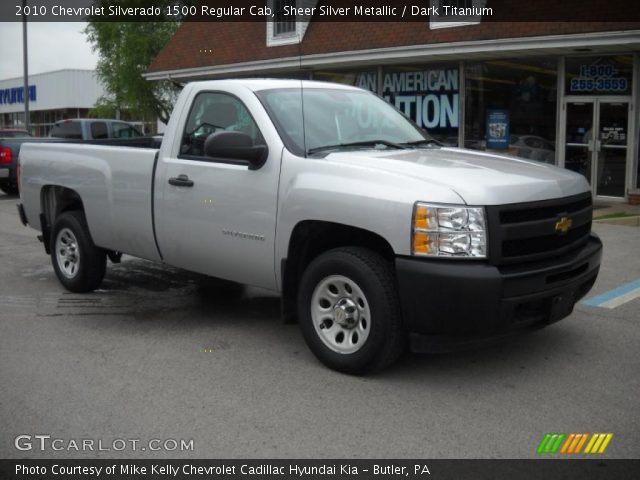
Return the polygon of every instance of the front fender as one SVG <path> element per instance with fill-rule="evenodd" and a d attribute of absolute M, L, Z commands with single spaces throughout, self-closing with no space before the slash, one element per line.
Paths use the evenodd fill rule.
<path fill-rule="evenodd" d="M 417 200 L 458 204 L 465 202 L 454 191 L 440 185 L 429 185 L 424 181 L 399 174 L 319 159 L 299 158 L 284 150 L 277 221 L 275 266 L 278 272 L 281 260 L 287 257 L 292 233 L 297 224 L 306 220 L 315 220 L 342 224 L 355 227 L 375 233 L 387 241 L 396 255 L 411 255 L 411 223 L 413 206 Z M 278 274 L 278 284 L 282 280 Z"/>

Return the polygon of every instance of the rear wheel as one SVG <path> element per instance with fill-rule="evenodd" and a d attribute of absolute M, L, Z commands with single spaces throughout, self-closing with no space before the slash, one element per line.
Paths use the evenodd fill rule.
<path fill-rule="evenodd" d="M 322 363 L 333 369 L 347 373 L 360 374 L 379 370 L 392 364 L 404 351 L 406 344 L 406 335 L 402 325 L 395 279 L 391 264 L 377 253 L 363 248 L 349 247 L 328 251 L 312 261 L 303 274 L 299 288 L 298 311 L 302 332 L 309 347 Z"/>
<path fill-rule="evenodd" d="M 94 245 L 89 232 L 84 214 L 80 211 L 70 211 L 62 214 L 56 219 L 51 236 L 51 256 L 54 269 L 59 280 L 65 288 L 76 293 L 88 292 L 97 288 L 103 280 L 106 269 L 106 254 L 104 250 Z"/>

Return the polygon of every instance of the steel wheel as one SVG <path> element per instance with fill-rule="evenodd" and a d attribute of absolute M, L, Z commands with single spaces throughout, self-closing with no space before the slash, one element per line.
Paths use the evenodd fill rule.
<path fill-rule="evenodd" d="M 316 257 L 305 269 L 300 280 L 297 300 L 299 323 L 306 343 L 319 360 L 332 369 L 351 374 L 362 374 L 379 370 L 393 363 L 402 353 L 406 346 L 406 333 L 402 324 L 400 309 L 392 263 L 378 253 L 362 247 L 341 247 L 324 252 Z"/>
<path fill-rule="evenodd" d="M 89 292 L 97 288 L 101 283 L 106 271 L 106 251 L 93 244 L 83 211 L 77 210 L 63 212 L 56 218 L 49 239 L 51 260 L 57 277 L 61 284 L 70 291 L 77 293 Z"/>
<path fill-rule="evenodd" d="M 56 258 L 61 272 L 64 276 L 70 279 L 74 278 L 78 274 L 80 263 L 80 252 L 77 239 L 73 232 L 68 228 L 62 228 L 59 232 L 56 238 L 55 245 Z"/>
<path fill-rule="evenodd" d="M 319 282 L 313 292 L 311 302 L 311 316 L 314 327 L 318 336 L 327 347 L 336 353 L 349 354 L 356 352 L 366 343 L 371 327 L 371 316 L 368 302 L 361 288 L 353 280 L 341 275 L 333 275 L 325 278 Z"/>

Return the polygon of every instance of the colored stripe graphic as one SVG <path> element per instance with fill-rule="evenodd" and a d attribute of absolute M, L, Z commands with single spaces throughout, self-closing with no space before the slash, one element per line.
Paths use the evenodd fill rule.
<path fill-rule="evenodd" d="M 539 454 L 543 453 L 546 445 L 552 434 L 548 433 L 543 437 L 543 438 L 537 449 L 537 453 Z"/>
<path fill-rule="evenodd" d="M 573 441 L 576 435 L 577 434 L 571 433 L 567 438 L 560 452 L 561 453 L 567 453 L 569 447 Z"/>
<path fill-rule="evenodd" d="M 596 454 L 594 453 L 602 454 L 606 449 L 613 436 L 613 433 L 594 433 L 587 446 L 584 453 Z"/>
<path fill-rule="evenodd" d="M 564 432 L 560 434 L 558 434 L 557 438 L 551 448 L 550 453 L 556 453 L 561 443 L 565 436 Z"/>
<path fill-rule="evenodd" d="M 567 444 L 562 449 L 561 453 L 566 453 L 570 454 L 574 453 L 578 453 L 577 447 L 582 440 L 584 434 L 578 433 L 573 433 L 570 435 L 572 439 L 571 443 L 567 442 Z"/>
<path fill-rule="evenodd" d="M 614 289 L 581 302 L 586 305 L 611 309 L 615 308 L 636 298 L 640 298 L 640 279 L 637 279 Z"/>
<path fill-rule="evenodd" d="M 603 454 L 606 449 L 613 436 L 613 434 L 612 433 L 608 433 L 607 435 L 606 433 L 606 437 L 602 444 L 598 453 Z"/>
<path fill-rule="evenodd" d="M 568 452 L 569 454 L 576 453 L 576 448 L 578 444 L 582 437 L 582 434 L 575 434 L 574 440 L 569 448 Z"/>
<path fill-rule="evenodd" d="M 565 437 L 566 433 L 547 433 L 539 445 L 537 451 L 538 454 L 545 453 L 549 453 L 551 454 L 556 453 L 562 441 Z"/>
<path fill-rule="evenodd" d="M 581 453 L 590 454 L 600 454 L 604 453 L 613 436 L 613 433 L 572 433 L 568 434 L 562 433 L 546 433 L 537 449 L 537 454 L 552 454 L 556 453 L 567 454 L 577 454 Z M 586 443 L 586 449 L 582 450 Z"/>
<path fill-rule="evenodd" d="M 576 446 L 575 453 L 580 453 L 581 450 L 587 439 L 589 435 L 588 433 L 584 433 L 583 432 L 582 437 L 578 445 Z"/>
<path fill-rule="evenodd" d="M 592 448 L 592 447 L 597 439 L 598 435 L 599 434 L 594 434 L 591 438 L 587 445 L 587 446 L 585 449 L 585 453 L 590 453 Z"/>

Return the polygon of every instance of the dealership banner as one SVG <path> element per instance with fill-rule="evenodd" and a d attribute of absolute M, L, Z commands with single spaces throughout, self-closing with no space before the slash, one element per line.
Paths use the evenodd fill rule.
<path fill-rule="evenodd" d="M 597 460 L 583 459 L 563 460 L 349 460 L 191 460 L 0 460 L 0 478 L 7 480 L 21 479 L 26 480 L 63 480 L 116 479 L 126 480 L 161 479 L 290 479 L 361 480 L 379 478 L 389 479 L 484 480 L 519 479 L 553 480 L 558 479 L 621 480 L 634 478 L 640 468 L 640 460 L 611 460 L 601 458 Z"/>
<path fill-rule="evenodd" d="M 386 73 L 383 78 L 383 97 L 410 118 L 414 120 L 419 127 L 430 129 L 458 128 L 459 124 L 459 74 L 457 68 L 431 68 L 420 71 Z"/>

